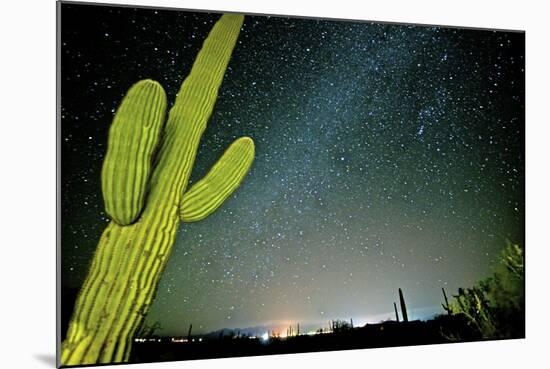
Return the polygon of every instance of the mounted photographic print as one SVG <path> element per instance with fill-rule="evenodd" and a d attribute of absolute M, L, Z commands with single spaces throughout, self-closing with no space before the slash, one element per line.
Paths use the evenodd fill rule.
<path fill-rule="evenodd" d="M 58 3 L 60 221 L 58 307 L 58 362 L 63 367 L 118 363 L 136 363 L 522 338 L 525 334 L 524 267 L 524 123 L 524 32 L 514 31 L 229 13 L 207 11 L 62 2 Z"/>

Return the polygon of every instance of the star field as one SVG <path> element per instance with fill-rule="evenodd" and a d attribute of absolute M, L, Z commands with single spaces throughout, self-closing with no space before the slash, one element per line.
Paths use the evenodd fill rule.
<path fill-rule="evenodd" d="M 147 321 L 160 321 L 165 334 L 183 334 L 191 322 L 197 333 L 228 327 L 297 323 L 320 327 L 333 318 L 353 319 L 358 324 L 392 317 L 398 287 L 403 289 L 412 320 L 441 313 L 441 286 L 451 294 L 490 274 L 492 263 L 507 241 L 524 243 L 524 33 L 258 16 L 247 16 L 223 83 L 215 109 L 202 140 L 192 175 L 192 182 L 201 178 L 234 139 L 247 134 L 256 141 L 256 159 L 242 185 L 219 210 L 202 222 L 182 225 Z M 163 85 L 171 102 L 218 14 L 62 4 L 62 76 L 62 280 L 64 291 L 77 289 L 82 283 L 98 239 L 108 221 L 102 205 L 100 173 L 106 146 L 107 131 L 118 103 L 130 85 L 142 78 L 153 78 Z"/>

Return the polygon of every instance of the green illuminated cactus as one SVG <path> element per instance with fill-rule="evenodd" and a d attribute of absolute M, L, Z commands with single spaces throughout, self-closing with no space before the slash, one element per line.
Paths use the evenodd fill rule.
<path fill-rule="evenodd" d="M 230 146 L 206 176 L 187 191 L 187 185 L 201 136 L 213 109 L 222 80 L 243 22 L 243 16 L 225 14 L 214 26 L 197 57 L 190 73 L 182 85 L 165 126 L 163 122 L 166 106 L 166 95 L 159 83 L 149 80 L 140 81 L 131 87 L 117 111 L 109 133 L 109 144 L 102 171 L 102 187 L 106 210 L 112 220 L 101 237 L 88 274 L 77 300 L 61 352 L 61 364 L 65 366 L 123 362 L 128 360 L 134 336 L 148 310 L 173 244 L 180 221 L 191 222 L 203 219 L 215 210 L 239 185 L 250 168 L 254 155 L 254 142 L 246 136 L 237 140 Z"/>

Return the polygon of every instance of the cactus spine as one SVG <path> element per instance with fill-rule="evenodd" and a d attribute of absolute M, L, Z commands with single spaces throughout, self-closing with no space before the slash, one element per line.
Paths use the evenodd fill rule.
<path fill-rule="evenodd" d="M 243 16 L 226 14 L 214 26 L 197 57 L 190 73 L 183 83 L 164 127 L 162 123 L 166 106 L 166 98 L 162 87 L 156 82 L 149 80 L 141 81 L 132 86 L 117 111 L 109 135 L 108 149 L 102 169 L 102 188 L 106 210 L 112 219 L 101 237 L 89 271 L 77 300 L 61 353 L 61 365 L 81 365 L 123 362 L 128 360 L 134 335 L 149 308 L 172 247 L 180 221 L 197 221 L 213 212 L 238 186 L 248 171 L 254 156 L 254 144 L 250 138 L 244 137 L 234 142 L 206 177 L 185 193 L 200 139 L 214 106 L 223 77 L 243 22 Z"/>
<path fill-rule="evenodd" d="M 401 304 L 402 316 L 403 322 L 408 322 L 408 319 L 407 310 L 403 294 L 401 288 L 399 288 L 400 306 Z"/>

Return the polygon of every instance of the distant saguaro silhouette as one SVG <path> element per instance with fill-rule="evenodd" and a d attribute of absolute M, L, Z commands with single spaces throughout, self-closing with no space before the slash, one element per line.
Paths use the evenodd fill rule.
<path fill-rule="evenodd" d="M 400 306 L 401 304 L 402 316 L 403 322 L 408 322 L 408 318 L 406 306 L 405 302 L 401 288 L 399 288 Z"/>

